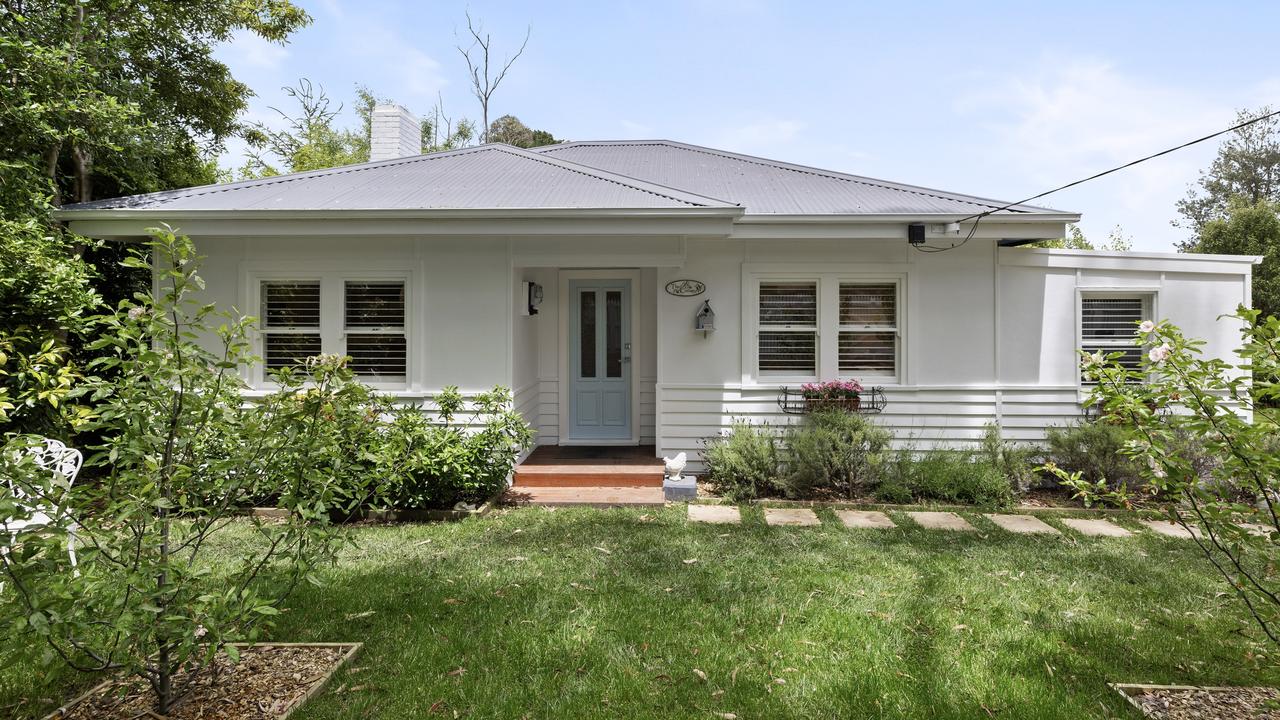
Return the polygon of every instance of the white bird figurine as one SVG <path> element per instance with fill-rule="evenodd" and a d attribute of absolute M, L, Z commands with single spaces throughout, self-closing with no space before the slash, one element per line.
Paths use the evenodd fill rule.
<path fill-rule="evenodd" d="M 681 480 L 681 474 L 687 463 L 687 454 L 684 452 L 680 452 L 673 458 L 664 457 L 665 470 L 668 477 L 674 480 Z"/>

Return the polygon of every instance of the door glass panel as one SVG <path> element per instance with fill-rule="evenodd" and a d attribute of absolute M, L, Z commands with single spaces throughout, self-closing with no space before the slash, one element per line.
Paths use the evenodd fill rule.
<path fill-rule="evenodd" d="M 613 378 L 622 378 L 622 291 L 611 290 L 606 292 L 606 316 L 605 320 L 606 328 L 606 377 Z"/>
<path fill-rule="evenodd" d="M 584 378 L 596 378 L 596 291 L 581 291 L 580 296 L 580 336 L 579 340 L 580 362 L 580 376 Z"/>

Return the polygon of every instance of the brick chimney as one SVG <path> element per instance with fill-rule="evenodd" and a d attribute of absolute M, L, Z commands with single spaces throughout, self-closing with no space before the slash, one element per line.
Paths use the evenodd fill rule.
<path fill-rule="evenodd" d="M 394 104 L 374 106 L 371 117 L 370 161 L 393 159 L 421 154 L 421 128 L 419 120 L 405 108 Z"/>

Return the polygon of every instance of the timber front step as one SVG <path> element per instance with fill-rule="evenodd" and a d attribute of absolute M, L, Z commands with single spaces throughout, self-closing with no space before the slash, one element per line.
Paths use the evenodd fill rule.
<path fill-rule="evenodd" d="M 507 504 L 559 507 L 593 507 L 600 508 L 623 507 L 655 507 L 664 505 L 663 489 L 659 487 L 615 487 L 605 486 L 583 487 L 546 487 L 514 486 L 507 491 L 503 499 Z"/>
<path fill-rule="evenodd" d="M 561 465 L 526 465 L 515 468 L 514 486 L 519 487 L 645 487 L 662 488 L 664 472 L 663 466 L 603 465 L 571 464 Z"/>

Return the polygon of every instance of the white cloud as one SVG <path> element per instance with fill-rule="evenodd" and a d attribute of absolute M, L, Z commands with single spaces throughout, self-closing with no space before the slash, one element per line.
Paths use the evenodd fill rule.
<path fill-rule="evenodd" d="M 1026 195 L 1097 173 L 1225 127 L 1234 115 L 1233 107 L 1219 99 L 1124 73 L 1105 61 L 1084 59 L 1066 63 L 1045 61 L 1040 69 L 1018 79 L 990 84 L 988 91 L 967 97 L 956 104 L 962 113 L 987 115 L 995 119 L 984 124 L 996 137 L 990 162 L 1019 181 L 999 183 L 1007 186 L 1025 184 Z M 1168 225 L 1176 214 L 1174 206 L 1212 154 L 1215 142 L 1173 153 L 1040 201 L 1047 206 L 1059 206 L 1083 212 L 1085 233 L 1100 240 L 1117 224 L 1133 235 L 1138 249 L 1166 249 L 1185 233 Z"/>
<path fill-rule="evenodd" d="M 248 31 L 238 31 L 225 48 L 220 53 L 226 60 L 241 68 L 264 70 L 278 70 L 289 56 L 289 51 L 282 45 L 266 40 L 259 36 Z"/>

